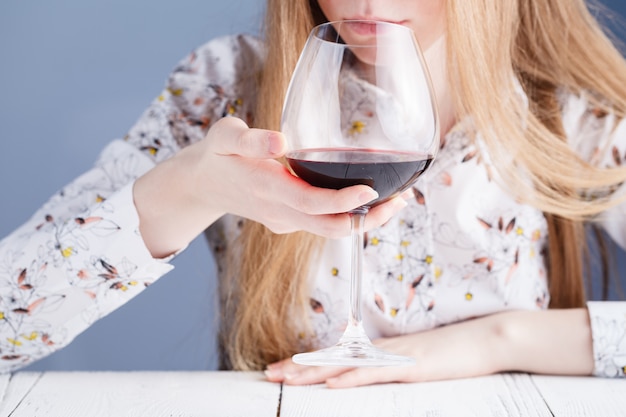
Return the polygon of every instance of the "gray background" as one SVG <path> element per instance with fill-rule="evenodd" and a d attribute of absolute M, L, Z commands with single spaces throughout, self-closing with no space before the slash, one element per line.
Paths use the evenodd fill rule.
<path fill-rule="evenodd" d="M 131 0 L 92 1 L 88 0 L 3 0 L 0 4 L 0 159 L 0 237 L 8 234 L 60 187 L 91 166 L 101 148 L 112 139 L 121 137 L 163 87 L 165 78 L 175 64 L 193 48 L 218 35 L 244 32 L 258 34 L 264 5 L 263 0 Z M 214 266 L 204 241 L 199 239 L 175 261 L 176 268 L 132 301 L 91 327 L 66 348 L 33 365 L 31 369 L 109 370 L 130 369 L 214 369 L 216 365 L 215 338 Z M 605 0 L 605 4 L 626 15 L 624 0 Z"/>

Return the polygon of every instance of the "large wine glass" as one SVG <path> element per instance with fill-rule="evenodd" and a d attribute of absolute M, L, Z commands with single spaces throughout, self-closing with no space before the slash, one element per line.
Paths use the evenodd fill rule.
<path fill-rule="evenodd" d="M 309 365 L 380 366 L 411 364 L 413 359 L 386 352 L 375 347 L 366 334 L 362 323 L 360 302 L 364 220 L 369 209 L 394 197 L 411 186 L 430 165 L 439 147 L 439 126 L 434 96 L 425 63 L 413 31 L 401 25 L 376 21 L 353 21 L 327 22 L 313 29 L 305 45 L 291 79 L 283 108 L 281 128 L 288 141 L 287 161 L 293 173 L 314 186 L 336 189 L 364 183 L 378 192 L 379 197 L 367 204 L 350 211 L 352 230 L 351 280 L 348 324 L 344 334 L 335 346 L 313 352 L 296 354 L 293 362 Z"/>

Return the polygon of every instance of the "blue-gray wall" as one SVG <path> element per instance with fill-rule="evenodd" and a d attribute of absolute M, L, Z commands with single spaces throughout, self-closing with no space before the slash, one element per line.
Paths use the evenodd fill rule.
<path fill-rule="evenodd" d="M 160 92 L 166 76 L 178 60 L 193 48 L 218 35 L 243 32 L 258 33 L 264 1 L 260 0 L 131 0 L 90 1 L 86 0 L 3 0 L 0 5 L 0 196 L 3 211 L 0 215 L 0 236 L 4 236 L 28 218 L 30 214 L 61 186 L 89 167 L 105 143 L 124 134 L 154 96 Z M 214 309 L 213 263 L 203 240 L 199 239 L 175 261 L 177 268 L 134 300 L 91 327 L 68 347 L 31 367 L 37 369 L 214 369 L 216 365 Z M 605 0 L 606 4 L 626 16 L 626 4 L 621 0 Z"/>

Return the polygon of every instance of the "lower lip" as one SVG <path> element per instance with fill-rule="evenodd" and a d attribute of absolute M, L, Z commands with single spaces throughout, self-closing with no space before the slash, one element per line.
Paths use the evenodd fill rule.
<path fill-rule="evenodd" d="M 354 21 L 353 22 L 343 23 L 354 33 L 360 35 L 366 36 L 379 35 L 384 33 L 385 25 L 377 25 L 374 23 Z M 382 23 L 397 24 L 401 23 L 389 22 L 384 22 Z"/>

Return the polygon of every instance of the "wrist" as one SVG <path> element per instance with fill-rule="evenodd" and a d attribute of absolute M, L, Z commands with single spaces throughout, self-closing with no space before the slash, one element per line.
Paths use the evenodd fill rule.
<path fill-rule="evenodd" d="M 489 362 L 492 368 L 492 373 L 504 372 L 509 371 L 516 370 L 514 355 L 512 355 L 512 350 L 516 345 L 518 340 L 523 339 L 524 328 L 518 324 L 514 313 L 510 312 L 505 312 L 488 316 L 489 323 L 487 340 L 488 342 Z"/>
<path fill-rule="evenodd" d="M 154 257 L 161 258 L 176 252 L 187 245 L 214 221 L 220 217 L 220 213 L 212 213 L 198 193 L 197 185 L 197 180 L 194 176 L 194 170 L 179 160 L 178 155 L 163 162 L 136 180 L 133 189 L 133 196 L 140 222 L 139 228 L 144 242 Z"/>
<path fill-rule="evenodd" d="M 518 371 L 534 373 L 570 375 L 590 375 L 593 369 L 593 356 L 591 344 L 591 333 L 587 311 L 583 308 L 575 309 L 531 311 L 514 311 L 497 314 L 493 316 L 494 321 L 492 328 L 495 349 L 494 354 L 494 363 L 497 372 L 508 371 Z"/>

